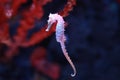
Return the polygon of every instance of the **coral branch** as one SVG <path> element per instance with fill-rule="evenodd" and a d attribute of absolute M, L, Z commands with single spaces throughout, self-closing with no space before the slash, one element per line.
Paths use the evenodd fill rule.
<path fill-rule="evenodd" d="M 59 14 L 64 17 L 68 16 L 69 12 L 72 11 L 74 5 L 75 7 L 76 4 L 76 0 L 68 0 L 68 1 L 63 10 L 60 11 Z"/>

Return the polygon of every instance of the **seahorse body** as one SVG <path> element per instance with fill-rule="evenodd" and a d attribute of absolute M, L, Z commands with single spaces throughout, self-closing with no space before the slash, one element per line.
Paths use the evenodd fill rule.
<path fill-rule="evenodd" d="M 68 54 L 68 53 L 65 47 L 65 42 L 66 38 L 64 34 L 65 29 L 64 28 L 65 24 L 64 26 L 64 21 L 62 17 L 63 16 L 61 16 L 56 13 L 57 14 L 51 14 L 49 15 L 48 26 L 46 30 L 47 31 L 49 31 L 50 28 L 53 23 L 57 20 L 56 31 L 56 38 L 57 42 L 59 42 L 61 46 L 62 50 L 64 54 L 64 55 L 70 64 L 73 69 L 74 73 L 75 74 L 71 74 L 71 75 L 73 78 L 76 74 L 76 69 Z"/>

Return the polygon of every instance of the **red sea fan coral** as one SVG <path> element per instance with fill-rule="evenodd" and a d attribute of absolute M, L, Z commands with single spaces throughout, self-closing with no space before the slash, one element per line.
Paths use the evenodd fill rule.
<path fill-rule="evenodd" d="M 52 63 L 50 63 L 50 62 L 46 60 L 46 52 L 47 52 L 45 48 L 41 47 L 39 47 L 34 50 L 32 55 L 31 56 L 31 62 L 34 67 L 38 70 L 44 74 L 49 76 L 50 77 L 54 80 L 57 80 L 59 77 L 60 72 L 60 68 L 58 64 Z"/>

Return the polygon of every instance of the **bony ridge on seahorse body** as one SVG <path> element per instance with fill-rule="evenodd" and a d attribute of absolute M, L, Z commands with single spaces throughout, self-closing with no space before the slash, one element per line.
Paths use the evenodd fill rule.
<path fill-rule="evenodd" d="M 48 21 L 48 26 L 46 30 L 46 31 L 50 31 L 49 30 L 51 27 L 53 23 L 57 21 L 56 30 L 56 38 L 57 42 L 59 42 L 61 46 L 62 50 L 64 54 L 64 55 L 70 64 L 73 69 L 74 73 L 70 75 L 73 77 L 76 75 L 76 69 L 68 54 L 68 53 L 65 47 L 65 42 L 66 38 L 64 34 L 64 30 L 65 32 L 64 27 L 65 26 L 64 23 L 65 22 L 63 18 L 63 17 L 56 13 L 57 14 L 52 14 L 50 13 Z"/>

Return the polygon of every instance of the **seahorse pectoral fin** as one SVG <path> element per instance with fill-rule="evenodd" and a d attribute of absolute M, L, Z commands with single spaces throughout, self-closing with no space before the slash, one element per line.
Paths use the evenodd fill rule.
<path fill-rule="evenodd" d="M 65 35 L 63 36 L 63 40 L 65 43 L 67 39 Z"/>

